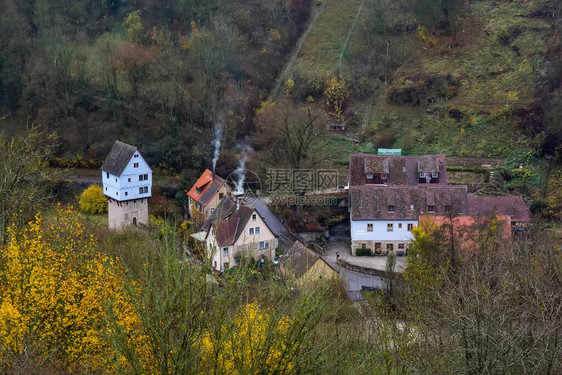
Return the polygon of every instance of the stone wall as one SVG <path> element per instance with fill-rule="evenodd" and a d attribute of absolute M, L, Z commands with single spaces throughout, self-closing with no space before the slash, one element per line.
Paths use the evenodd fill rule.
<path fill-rule="evenodd" d="M 109 229 L 113 229 L 117 230 L 129 225 L 139 225 L 141 224 L 148 225 L 148 199 L 140 199 L 120 202 L 112 199 L 108 199 L 108 215 Z"/>

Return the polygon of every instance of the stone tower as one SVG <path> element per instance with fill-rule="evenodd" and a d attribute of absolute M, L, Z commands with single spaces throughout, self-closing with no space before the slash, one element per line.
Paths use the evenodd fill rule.
<path fill-rule="evenodd" d="M 148 200 L 151 196 L 152 178 L 152 170 L 136 147 L 116 140 L 101 168 L 104 193 L 108 200 L 109 229 L 119 229 L 129 225 L 148 224 Z"/>

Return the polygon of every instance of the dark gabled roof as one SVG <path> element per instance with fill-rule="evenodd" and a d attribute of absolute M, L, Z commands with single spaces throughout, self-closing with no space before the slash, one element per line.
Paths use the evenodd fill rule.
<path fill-rule="evenodd" d="M 301 243 L 300 241 L 296 241 L 286 253 L 282 259 L 282 262 L 285 267 L 291 271 L 296 278 L 301 277 L 317 260 L 321 258 L 320 256 Z"/>
<path fill-rule="evenodd" d="M 273 211 L 271 209 L 263 199 L 256 199 L 248 204 L 256 209 L 259 214 L 271 231 L 277 237 L 282 233 L 287 232 L 287 229 L 278 215 Z"/>
<path fill-rule="evenodd" d="M 484 196 L 468 195 L 468 204 L 469 214 L 472 216 L 486 216 L 493 213 L 510 216 L 512 221 L 523 222 L 529 222 L 529 212 L 526 202 L 519 196 L 492 196 L 486 197 Z"/>
<path fill-rule="evenodd" d="M 120 141 L 116 141 L 112 147 L 101 168 L 102 171 L 107 172 L 111 174 L 116 176 L 120 176 L 124 170 L 130 160 L 137 149 L 137 147 L 130 145 Z"/>
<path fill-rule="evenodd" d="M 446 160 L 444 155 L 403 156 L 378 155 L 370 154 L 351 154 L 350 159 L 349 174 L 350 186 L 357 185 L 365 185 L 365 173 L 388 173 L 387 185 L 409 185 L 413 186 L 419 184 L 419 172 L 440 172 L 439 181 L 438 185 L 447 185 Z"/>
<path fill-rule="evenodd" d="M 238 209 L 235 201 L 226 195 L 221 201 L 214 212 L 204 224 L 203 229 L 208 232 L 212 225 L 215 233 L 218 246 L 230 246 L 234 244 L 242 234 L 247 223 L 255 211 L 261 217 L 258 211 L 249 205 L 242 203 Z M 276 235 L 271 229 L 265 219 L 264 222 L 270 231 Z"/>
<path fill-rule="evenodd" d="M 429 206 L 434 206 L 434 214 L 447 216 L 449 213 L 445 211 L 445 206 L 449 206 L 452 215 L 468 215 L 467 200 L 467 186 L 459 186 L 421 185 L 419 186 L 354 186 L 350 187 L 351 220 L 417 220 L 419 215 L 426 214 Z M 393 206 L 393 212 L 388 212 L 389 206 Z M 410 205 L 414 206 L 412 210 Z"/>

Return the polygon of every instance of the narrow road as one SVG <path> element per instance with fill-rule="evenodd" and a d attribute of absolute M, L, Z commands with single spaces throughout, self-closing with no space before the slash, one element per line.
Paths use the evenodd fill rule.
<path fill-rule="evenodd" d="M 293 65 L 299 53 L 304 42 L 305 41 L 320 15 L 324 12 L 325 7 L 328 0 L 324 0 L 322 4 L 318 10 L 314 15 L 308 27 L 298 40 L 297 44 L 284 68 L 278 76 L 275 84 L 269 96 L 270 100 L 274 101 L 277 99 L 278 93 L 287 76 Z"/>

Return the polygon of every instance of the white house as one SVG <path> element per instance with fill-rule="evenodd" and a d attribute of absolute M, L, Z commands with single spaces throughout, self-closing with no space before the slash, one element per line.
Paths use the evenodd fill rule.
<path fill-rule="evenodd" d="M 256 261 L 264 258 L 270 260 L 275 257 L 275 250 L 278 246 L 278 239 L 256 209 L 241 202 L 235 202 L 232 198 L 225 196 L 204 226 L 204 232 L 196 233 L 193 237 L 198 240 L 204 242 L 207 252 L 211 259 L 211 267 L 218 271 L 225 271 L 237 265 L 240 256 L 251 257 Z"/>
<path fill-rule="evenodd" d="M 351 186 L 350 191 L 350 210 L 352 254 L 356 254 L 358 248 L 370 249 L 373 254 L 384 254 L 392 250 L 399 254 L 405 254 L 409 243 L 413 239 L 412 230 L 418 223 L 419 215 L 458 216 L 467 215 L 467 186 L 454 186 L 434 185 L 432 186 L 388 186 L 382 187 L 360 186 Z"/>
<path fill-rule="evenodd" d="M 127 225 L 148 224 L 148 200 L 151 196 L 152 180 L 152 170 L 142 155 L 136 147 L 122 142 L 116 141 L 101 167 L 102 173 L 103 190 L 108 200 L 109 229 L 118 229 Z"/>

